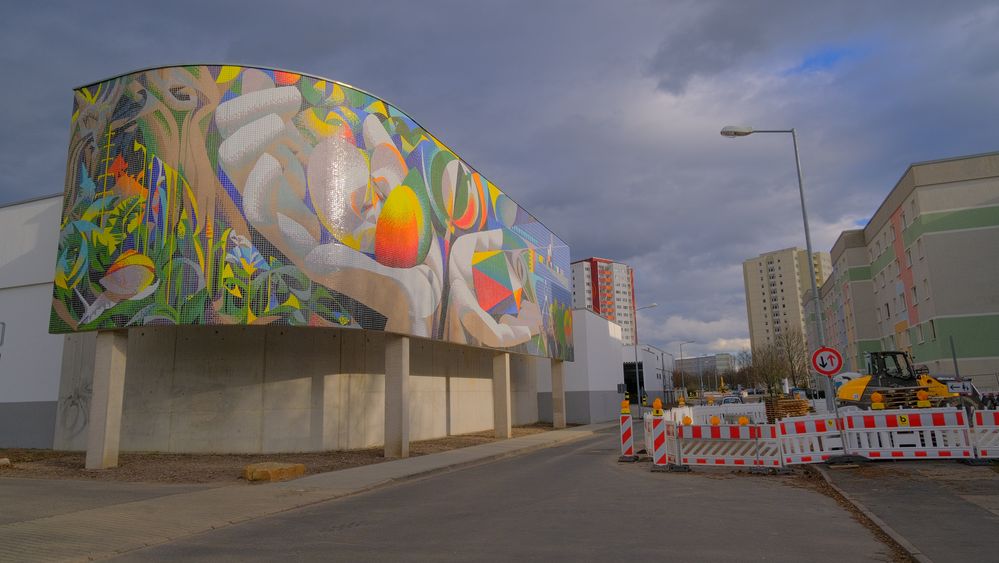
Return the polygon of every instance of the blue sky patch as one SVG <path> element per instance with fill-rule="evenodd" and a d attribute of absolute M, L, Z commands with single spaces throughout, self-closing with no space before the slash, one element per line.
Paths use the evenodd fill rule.
<path fill-rule="evenodd" d="M 839 46 L 835 47 L 828 47 L 820 49 L 806 56 L 802 62 L 797 66 L 784 71 L 783 75 L 796 75 L 829 70 L 843 62 L 860 58 L 866 53 L 866 50 L 855 47 L 848 47 Z"/>

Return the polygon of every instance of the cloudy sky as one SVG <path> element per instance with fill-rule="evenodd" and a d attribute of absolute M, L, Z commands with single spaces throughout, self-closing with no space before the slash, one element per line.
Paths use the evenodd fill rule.
<path fill-rule="evenodd" d="M 470 1 L 165 2 L 160 10 L 131 2 L 8 2 L 0 10 L 0 68 L 5 78 L 0 97 L 0 204 L 61 191 L 73 87 L 139 68 L 178 63 L 241 63 L 299 70 L 356 85 L 398 105 L 550 227 L 570 245 L 574 260 L 595 255 L 635 265 L 639 305 L 657 301 L 660 307 L 640 313 L 642 339 L 676 353 L 678 341 L 697 340 L 684 353 L 735 352 L 749 345 L 741 270 L 742 261 L 767 250 L 804 245 L 790 136 L 760 135 L 730 141 L 717 133 L 726 124 L 798 129 L 815 249 L 828 251 L 840 230 L 863 225 L 911 162 L 999 150 L 999 6 L 993 1 L 807 2 L 793 1 Z"/>

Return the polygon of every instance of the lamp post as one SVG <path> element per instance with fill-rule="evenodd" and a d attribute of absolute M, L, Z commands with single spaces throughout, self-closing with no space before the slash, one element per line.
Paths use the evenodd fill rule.
<path fill-rule="evenodd" d="M 644 417 L 642 401 L 642 383 L 639 372 L 638 349 L 637 324 L 637 312 L 641 310 L 657 307 L 659 303 L 652 303 L 652 304 L 636 308 L 633 321 L 634 325 L 632 333 L 633 335 L 633 343 L 635 358 L 635 372 L 638 413 L 640 419 Z"/>
<path fill-rule="evenodd" d="M 697 359 L 698 371 L 701 399 L 702 403 L 706 401 L 705 391 L 704 387 L 703 378 L 703 363 L 702 365 L 703 356 L 698 356 Z"/>
<path fill-rule="evenodd" d="M 667 400 L 667 396 L 666 392 L 667 388 L 665 373 L 665 369 L 664 358 L 661 353 L 661 358 L 663 363 L 662 368 L 663 385 L 663 389 L 664 401 L 671 404 L 675 401 Z M 666 355 L 670 355 L 672 361 L 673 367 L 671 371 L 670 389 L 672 390 L 673 386 L 672 375 L 675 371 L 675 357 L 671 353 L 664 351 L 661 352 Z"/>
<path fill-rule="evenodd" d="M 812 289 L 815 315 L 815 326 L 818 339 L 817 346 L 825 346 L 825 339 L 819 291 L 817 285 L 812 248 L 803 187 L 803 179 L 800 162 L 796 133 L 795 128 L 780 130 L 755 130 L 751 127 L 739 126 L 726 126 L 720 131 L 721 135 L 730 138 L 746 136 L 755 133 L 790 133 L 792 137 L 795 159 L 802 215 L 804 227 L 811 285 Z M 826 406 L 831 410 L 837 410 L 831 378 L 826 378 Z"/>
<path fill-rule="evenodd" d="M 679 344 L 679 350 L 681 370 L 681 375 L 682 385 L 685 401 L 687 397 L 687 392 L 685 384 L 685 374 L 683 362 L 683 345 L 693 343 L 696 341 L 684 341 Z"/>

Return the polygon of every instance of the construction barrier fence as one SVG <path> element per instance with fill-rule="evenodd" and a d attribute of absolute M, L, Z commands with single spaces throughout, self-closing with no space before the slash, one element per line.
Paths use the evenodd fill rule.
<path fill-rule="evenodd" d="M 668 464 L 681 466 L 752 467 L 774 468 L 798 464 L 819 463 L 841 454 L 859 455 L 872 460 L 891 459 L 999 459 L 999 410 L 985 410 L 974 412 L 971 418 L 958 407 L 868 411 L 853 410 L 841 412 L 839 419 L 829 413 L 782 419 L 775 424 L 752 423 L 745 413 L 740 424 L 721 424 L 721 416 L 702 409 L 698 416 L 715 417 L 712 424 L 697 424 L 685 409 L 678 414 L 687 420 L 677 422 L 677 413 L 666 412 L 663 417 L 645 416 L 647 450 L 653 457 L 653 467 Z"/>
<path fill-rule="evenodd" d="M 992 459 L 999 458 L 999 410 L 983 410 L 974 413 L 974 425 L 972 429 L 972 439 L 975 445 L 976 453 L 976 457 L 983 459 Z"/>

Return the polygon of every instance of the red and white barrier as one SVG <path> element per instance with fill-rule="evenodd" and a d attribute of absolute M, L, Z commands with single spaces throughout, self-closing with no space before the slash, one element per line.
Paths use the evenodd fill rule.
<path fill-rule="evenodd" d="M 653 471 L 660 470 L 668 466 L 672 462 L 668 459 L 666 429 L 667 424 L 663 416 L 653 416 L 651 421 L 652 439 L 652 449 L 649 450 L 652 454 Z"/>
<path fill-rule="evenodd" d="M 975 457 L 967 419 L 963 410 L 955 408 L 934 408 L 930 409 L 905 409 L 853 412 L 843 417 L 848 452 L 872 459 L 898 459 L 943 458 L 962 459 Z"/>
<path fill-rule="evenodd" d="M 630 412 L 622 412 L 620 415 L 620 437 L 621 455 L 618 461 L 637 461 L 637 455 L 635 454 L 634 445 L 632 417 Z"/>
<path fill-rule="evenodd" d="M 654 448 L 653 443 L 653 414 L 651 410 L 645 413 L 643 421 L 643 442 L 646 453 L 651 454 Z"/>
<path fill-rule="evenodd" d="M 780 467 L 780 453 L 775 425 L 691 425 L 675 427 L 677 465 L 709 466 L 755 466 Z"/>
<path fill-rule="evenodd" d="M 843 453 L 843 442 L 840 431 L 842 424 L 837 424 L 838 419 L 824 415 L 808 415 L 810 416 L 786 418 L 778 422 L 782 462 L 786 465 L 813 463 L 825 461 L 832 456 Z"/>
<path fill-rule="evenodd" d="M 674 407 L 666 412 L 666 418 L 677 424 L 682 424 L 685 417 L 689 417 L 693 424 L 705 425 L 710 424 L 712 417 L 717 417 L 722 424 L 737 424 L 740 417 L 746 416 L 750 424 L 763 424 L 767 422 L 764 403 L 747 403 L 743 404 L 709 405 Z"/>
<path fill-rule="evenodd" d="M 974 426 L 972 429 L 972 438 L 978 458 L 985 459 L 992 459 L 999 458 L 999 410 L 982 410 L 974 413 Z"/>
<path fill-rule="evenodd" d="M 692 466 L 741 467 L 769 467 L 822 462 L 838 454 L 856 454 L 873 460 L 890 459 L 999 459 L 999 410 L 976 411 L 970 421 L 963 409 L 949 407 L 843 412 L 839 419 L 823 414 L 782 419 L 777 425 L 758 424 L 736 425 L 679 424 L 671 420 L 669 411 L 664 417 L 650 416 L 646 418 L 648 449 L 652 454 L 654 471 L 668 466 L 670 471 Z M 634 460 L 630 413 L 621 415 L 622 459 Z"/>

